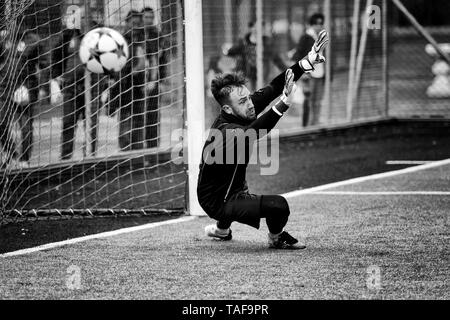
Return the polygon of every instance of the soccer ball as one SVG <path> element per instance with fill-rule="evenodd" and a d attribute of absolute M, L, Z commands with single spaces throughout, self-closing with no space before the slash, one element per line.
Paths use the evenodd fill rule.
<path fill-rule="evenodd" d="M 97 28 L 88 32 L 81 41 L 79 53 L 81 61 L 89 71 L 99 74 L 117 72 L 121 70 L 126 63 L 129 56 L 128 45 L 123 36 L 118 32 L 110 28 L 103 27 L 101 28 Z"/>

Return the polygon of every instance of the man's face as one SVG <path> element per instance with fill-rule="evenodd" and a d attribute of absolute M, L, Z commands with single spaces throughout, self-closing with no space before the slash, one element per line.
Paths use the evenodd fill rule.
<path fill-rule="evenodd" d="M 256 114 L 254 106 L 252 101 L 250 97 L 250 91 L 244 86 L 240 86 L 242 87 L 237 87 L 230 93 L 229 98 L 229 110 L 227 107 L 228 113 L 229 113 L 242 119 L 250 121 L 256 120 Z"/>
<path fill-rule="evenodd" d="M 136 28 L 141 26 L 142 25 L 141 21 L 141 17 L 137 16 L 132 16 L 127 22 L 129 28 Z"/>
<path fill-rule="evenodd" d="M 324 26 L 324 22 L 323 19 L 316 19 L 313 25 L 312 26 L 312 27 L 314 30 L 317 35 L 322 29 L 323 31 Z"/>
<path fill-rule="evenodd" d="M 153 26 L 154 24 L 155 17 L 154 12 L 149 11 L 145 11 L 144 14 L 144 25 L 147 26 Z"/>

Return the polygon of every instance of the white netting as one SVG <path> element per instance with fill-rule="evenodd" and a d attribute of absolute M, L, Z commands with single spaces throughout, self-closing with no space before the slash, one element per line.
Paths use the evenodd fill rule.
<path fill-rule="evenodd" d="M 131 212 L 178 212 L 184 210 L 186 174 L 183 165 L 174 165 L 171 150 L 175 142 L 171 141 L 172 132 L 182 128 L 184 121 L 183 19 L 181 0 L 151 0 L 129 1 L 117 0 L 93 1 L 7 0 L 0 2 L 0 122 L 0 173 L 1 199 L 0 210 L 2 220 L 30 215 Z M 79 59 L 78 50 L 83 34 L 99 26 L 105 26 L 119 31 L 128 42 L 130 54 L 127 64 L 119 73 L 99 75 L 87 72 Z"/>

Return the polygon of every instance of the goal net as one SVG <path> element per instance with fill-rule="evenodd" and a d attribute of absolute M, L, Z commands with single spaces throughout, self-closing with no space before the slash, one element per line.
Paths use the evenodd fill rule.
<path fill-rule="evenodd" d="M 184 107 L 183 22 L 182 3 L 178 0 L 57 0 L 5 0 L 0 3 L 0 222 L 4 223 L 24 218 L 82 215 L 148 214 L 159 213 L 175 214 L 185 212 L 186 169 L 179 158 L 183 154 L 171 152 L 180 143 L 175 134 L 183 128 L 185 113 Z M 109 27 L 120 32 L 127 40 L 130 53 L 125 70 L 119 76 L 99 75 L 88 72 L 80 63 L 78 53 L 79 43 L 85 33 L 99 26 Z"/>

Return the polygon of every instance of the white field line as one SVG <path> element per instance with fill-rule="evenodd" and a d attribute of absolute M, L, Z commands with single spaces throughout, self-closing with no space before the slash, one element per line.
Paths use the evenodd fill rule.
<path fill-rule="evenodd" d="M 391 161 L 386 161 L 386 164 L 389 165 L 421 165 L 436 162 L 434 161 L 425 161 L 407 160 L 393 160 Z"/>
<path fill-rule="evenodd" d="M 300 195 L 309 194 L 334 188 L 363 182 L 373 180 L 377 180 L 400 175 L 405 174 L 412 173 L 420 171 L 438 167 L 450 164 L 450 159 L 446 159 L 444 160 L 435 162 L 422 165 L 399 170 L 391 171 L 383 173 L 366 176 L 333 183 L 311 188 L 307 189 L 299 190 L 287 193 L 283 195 L 286 198 L 293 198 Z"/>
<path fill-rule="evenodd" d="M 127 228 L 96 234 L 86 236 L 47 244 L 35 247 L 11 252 L 3 254 L 0 254 L 0 258 L 4 258 L 16 256 L 24 255 L 41 251 L 74 244 L 91 240 L 105 238 L 119 235 L 133 232 L 145 230 L 162 226 L 180 223 L 190 221 L 197 218 L 193 216 L 189 216 L 187 217 L 182 217 L 177 219 L 164 221 L 162 222 L 157 222 L 134 227 Z"/>
<path fill-rule="evenodd" d="M 389 192 L 383 192 L 385 191 L 377 192 L 364 192 L 344 191 L 321 191 L 317 192 L 314 192 L 310 194 L 319 195 L 349 195 L 372 196 L 382 196 L 387 195 L 385 196 L 396 195 L 433 195 L 446 196 L 450 196 L 450 190 L 449 192 L 443 191 L 405 191 L 395 192 L 397 191 Z"/>
<path fill-rule="evenodd" d="M 3 254 L 0 254 L 0 258 L 4 258 L 9 257 L 23 255 L 73 244 L 87 241 L 95 239 L 105 238 L 127 233 L 149 229 L 165 225 L 180 223 L 190 221 L 198 218 L 194 216 L 188 216 L 173 220 L 148 224 L 140 226 L 128 228 L 77 238 L 67 240 L 53 243 L 46 244 L 41 246 L 16 251 Z M 429 169 L 450 164 L 450 159 L 445 159 L 447 160 L 437 161 L 432 163 L 405 169 L 367 176 L 324 185 L 312 188 L 287 193 L 282 195 L 286 198 L 293 198 L 293 197 L 305 194 L 310 194 L 340 186 L 359 183 L 365 181 L 379 179 Z"/>

